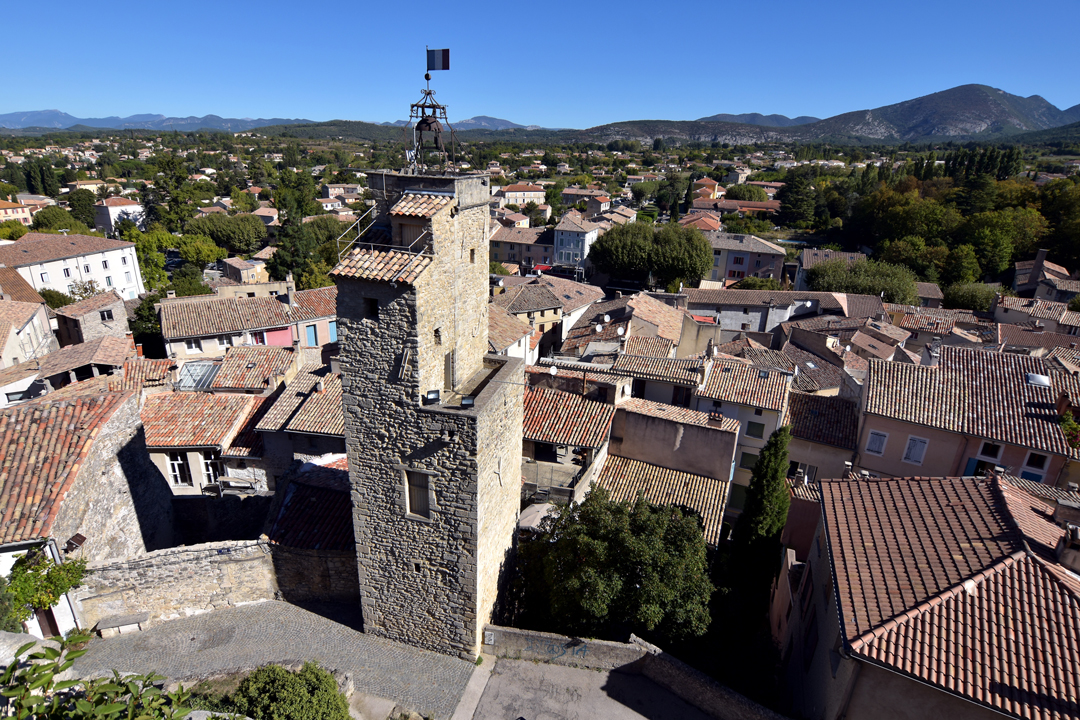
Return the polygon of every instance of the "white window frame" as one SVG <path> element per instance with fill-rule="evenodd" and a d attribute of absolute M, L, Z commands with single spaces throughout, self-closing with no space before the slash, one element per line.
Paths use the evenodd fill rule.
<path fill-rule="evenodd" d="M 252 331 L 251 333 L 252 345 L 266 345 L 265 331 Z"/>
<path fill-rule="evenodd" d="M 128 264 L 128 260 L 127 256 L 123 256 L 121 257 L 122 265 L 127 266 Z"/>
<path fill-rule="evenodd" d="M 114 320 L 114 316 L 113 312 L 111 308 L 107 308 L 98 312 L 101 322 L 110 322 Z"/>
<path fill-rule="evenodd" d="M 226 348 L 233 347 L 234 345 L 232 336 L 227 334 L 218 336 L 217 343 L 220 348 Z"/>
<path fill-rule="evenodd" d="M 50 282 L 48 272 L 41 272 L 40 274 L 40 278 L 43 283 L 48 283 Z"/>
<path fill-rule="evenodd" d="M 1024 463 L 1021 469 L 1021 478 L 1025 473 L 1031 476 L 1038 476 L 1038 482 L 1042 482 L 1045 478 L 1052 458 L 1048 453 L 1029 451 L 1025 458 Z M 1038 455 L 1045 458 L 1043 465 L 1041 468 L 1031 466 L 1029 463 L 1032 455 Z"/>
<path fill-rule="evenodd" d="M 865 448 L 865 452 L 871 455 L 879 457 L 883 456 L 886 448 L 889 435 L 889 433 L 887 433 L 875 430 L 870 430 L 868 434 Z M 880 452 L 874 452 L 871 448 L 871 439 L 876 435 L 882 437 Z"/>
<path fill-rule="evenodd" d="M 91 266 L 88 264 L 84 264 L 83 269 L 84 269 L 84 273 L 89 274 L 91 273 Z"/>
<path fill-rule="evenodd" d="M 111 276 L 107 276 L 105 279 L 107 288 L 108 287 L 112 287 L 113 284 Z"/>
<path fill-rule="evenodd" d="M 923 464 L 929 443 L 928 438 L 924 438 L 919 436 L 909 435 L 901 461 L 905 463 L 920 466 Z M 910 459 L 909 455 L 913 441 L 919 442 L 923 442 L 922 453 L 918 460 Z"/>
<path fill-rule="evenodd" d="M 178 487 L 193 487 L 193 481 L 185 452 L 177 452 L 173 451 L 168 453 L 168 460 L 170 479 L 172 485 Z"/>
<path fill-rule="evenodd" d="M 199 353 L 203 352 L 202 344 L 200 338 L 189 338 L 184 340 L 185 344 L 186 352 L 190 354 Z"/>
<path fill-rule="evenodd" d="M 63 275 L 66 279 L 71 277 L 71 269 L 67 267 L 63 268 Z"/>
<path fill-rule="evenodd" d="M 219 459 L 215 457 L 213 451 L 205 450 L 202 454 L 203 485 L 208 485 L 216 482 L 224 473 Z"/>

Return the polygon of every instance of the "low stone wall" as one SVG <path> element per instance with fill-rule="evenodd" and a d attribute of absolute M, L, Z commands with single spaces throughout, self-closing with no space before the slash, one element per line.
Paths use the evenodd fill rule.
<path fill-rule="evenodd" d="M 275 599 L 278 589 L 270 547 L 264 540 L 211 543 L 160 550 L 126 562 L 96 563 L 90 565 L 81 586 L 72 592 L 82 625 L 89 628 L 109 616 L 150 613 L 149 625 L 165 620 L 202 613 L 217 608 Z"/>
<path fill-rule="evenodd" d="M 523 630 L 507 627 L 487 625 L 485 629 L 483 651 L 502 658 L 528 660 L 575 667 L 610 670 L 630 666 L 634 667 L 647 654 L 647 650 L 636 645 L 608 641 L 571 638 L 556 634 Z"/>
<path fill-rule="evenodd" d="M 632 635 L 630 643 L 572 638 L 560 635 L 491 625 L 486 625 L 483 651 L 501 658 L 527 660 L 599 670 L 618 670 L 642 675 L 718 720 L 786 720 L 786 718 L 746 698 L 652 645 Z"/>
<path fill-rule="evenodd" d="M 274 545 L 272 551 L 275 574 L 282 599 L 294 603 L 315 600 L 337 602 L 360 602 L 358 567 L 355 552 L 338 552 L 305 550 Z"/>

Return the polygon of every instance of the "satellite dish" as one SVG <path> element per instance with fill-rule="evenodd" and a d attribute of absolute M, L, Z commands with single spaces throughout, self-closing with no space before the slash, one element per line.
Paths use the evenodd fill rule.
<path fill-rule="evenodd" d="M 598 333 L 602 332 L 603 328 L 603 326 L 599 324 L 598 323 L 595 327 L 595 332 Z"/>
<path fill-rule="evenodd" d="M 851 350 L 851 346 L 850 344 L 845 347 L 845 351 L 850 352 Z"/>
<path fill-rule="evenodd" d="M 552 365 L 551 367 L 550 365 L 549 371 L 548 371 L 551 376 L 556 376 L 558 371 L 556 366 Z"/>
<path fill-rule="evenodd" d="M 503 287 L 504 285 L 504 280 L 500 279 L 498 282 L 498 287 Z"/>
<path fill-rule="evenodd" d="M 603 320 L 606 324 L 607 323 L 611 321 L 611 318 L 609 314 L 605 314 Z"/>
<path fill-rule="evenodd" d="M 626 330 L 622 327 L 618 327 L 620 328 L 617 328 L 617 335 L 621 337 L 622 336 L 624 335 L 625 331 Z"/>

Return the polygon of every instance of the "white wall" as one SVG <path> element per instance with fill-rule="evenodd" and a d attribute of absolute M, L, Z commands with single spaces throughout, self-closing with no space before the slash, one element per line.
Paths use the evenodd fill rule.
<path fill-rule="evenodd" d="M 117 290 L 124 299 L 133 299 L 145 291 L 139 268 L 134 246 L 43 263 L 19 267 L 18 272 L 36 291 L 47 288 L 66 293 L 70 284 L 76 281 L 94 280 L 102 291 Z M 106 278 L 111 278 L 112 285 L 107 285 Z M 108 262 L 108 269 L 103 267 L 103 262 Z M 67 277 L 63 272 L 66 268 L 69 272 Z M 48 280 L 41 278 L 44 272 Z"/>

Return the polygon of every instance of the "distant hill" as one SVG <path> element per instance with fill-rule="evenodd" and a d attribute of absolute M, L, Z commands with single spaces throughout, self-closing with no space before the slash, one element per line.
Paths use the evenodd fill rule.
<path fill-rule="evenodd" d="M 101 118 L 78 118 L 58 110 L 44 110 L 0 114 L 0 127 L 12 129 L 32 128 L 69 129 L 79 126 L 93 128 L 124 130 L 129 129 L 145 129 L 161 131 L 172 130 L 185 131 L 211 129 L 233 132 L 242 132 L 259 126 L 312 122 L 308 120 L 276 118 L 267 119 L 239 118 L 225 118 L 215 115 L 180 117 L 168 117 L 163 115 L 141 114 L 121 118 L 116 116 Z"/>
<path fill-rule="evenodd" d="M 1064 114 L 1072 121 L 1080 121 L 1080 103 L 1074 106 L 1063 111 Z"/>
<path fill-rule="evenodd" d="M 731 114 L 722 113 L 716 115 L 700 118 L 697 122 L 720 122 L 746 124 L 768 127 L 786 127 L 809 124 L 819 121 L 820 118 L 808 116 L 800 116 L 792 119 L 780 114 L 763 115 L 759 113 Z"/>
<path fill-rule="evenodd" d="M 333 120 L 326 122 L 311 122 L 296 124 L 283 124 L 258 127 L 257 131 L 264 135 L 302 138 L 309 139 L 327 139 L 362 140 L 372 142 L 402 142 L 406 137 L 402 126 L 387 125 L 358 121 Z"/>
<path fill-rule="evenodd" d="M 1080 142 L 1080 121 L 1065 126 L 1044 130 L 1020 134 L 1010 137 L 1010 141 L 1021 144 L 1038 145 L 1057 143 L 1071 144 Z"/>
<path fill-rule="evenodd" d="M 1058 109 L 1040 96 L 1020 97 L 989 86 L 971 84 L 879 108 L 845 113 L 801 128 L 818 136 L 851 135 L 889 141 L 924 141 L 942 138 L 988 139 L 992 136 L 1006 136 L 1027 131 L 1043 130 L 1068 124 L 1071 118 L 1067 112 Z"/>
<path fill-rule="evenodd" d="M 488 129 L 492 130 L 523 129 L 525 126 L 501 119 L 487 116 L 478 116 L 471 118 L 450 123 L 455 130 Z"/>

